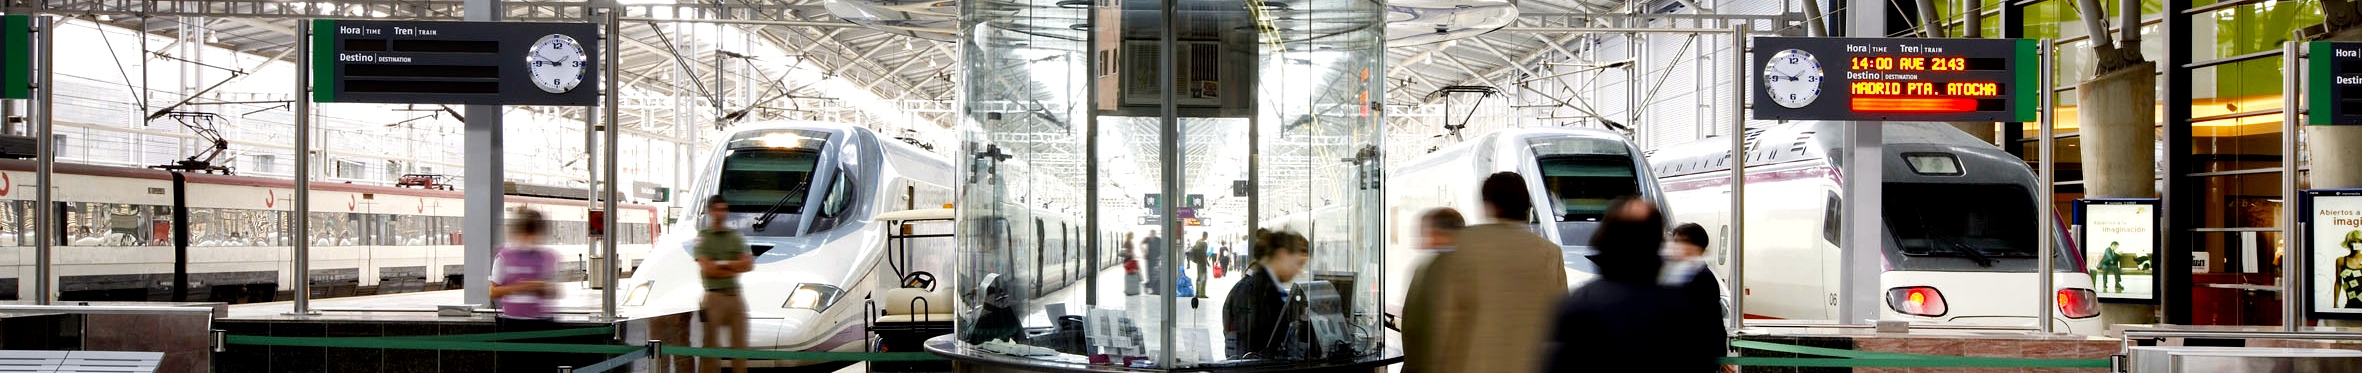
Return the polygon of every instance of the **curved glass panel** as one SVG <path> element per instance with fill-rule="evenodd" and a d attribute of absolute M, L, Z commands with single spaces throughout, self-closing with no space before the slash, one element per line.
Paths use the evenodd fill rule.
<path fill-rule="evenodd" d="M 1108 0 L 995 0 L 961 2 L 963 87 L 960 105 L 960 251 L 957 284 L 961 316 L 956 336 L 972 350 L 1050 364 L 1168 369 L 1257 366 L 1289 367 L 1339 363 L 1381 355 L 1382 343 L 1382 126 L 1377 108 L 1385 79 L 1383 5 L 1372 0 L 1123 2 Z M 1259 228 L 1303 237 L 1286 251 L 1254 238 Z"/>

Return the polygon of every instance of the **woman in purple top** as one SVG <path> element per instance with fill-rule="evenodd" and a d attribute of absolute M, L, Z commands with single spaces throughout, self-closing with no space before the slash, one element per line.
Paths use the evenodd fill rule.
<path fill-rule="evenodd" d="M 556 274 L 557 254 L 540 245 L 549 225 L 540 212 L 522 208 L 509 221 L 509 244 L 503 246 L 494 257 L 488 292 L 501 311 L 495 319 L 496 328 L 502 332 L 553 330 L 560 326 L 552 319 L 549 300 L 557 295 L 557 288 L 550 283 Z M 561 364 L 545 354 L 508 353 L 497 358 L 501 372 L 548 371 Z"/>

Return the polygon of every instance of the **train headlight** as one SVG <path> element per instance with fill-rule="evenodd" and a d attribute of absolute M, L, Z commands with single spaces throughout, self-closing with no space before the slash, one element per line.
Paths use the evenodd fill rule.
<path fill-rule="evenodd" d="M 817 311 L 826 309 L 834 303 L 842 292 L 839 288 L 826 284 L 804 283 L 796 286 L 790 293 L 781 307 L 793 309 L 807 309 Z"/>
<path fill-rule="evenodd" d="M 2096 292 L 2090 289 L 2068 288 L 2057 290 L 2056 295 L 2057 306 L 2063 316 L 2073 319 L 2089 318 L 2097 316 L 2101 310 L 2096 297 Z"/>
<path fill-rule="evenodd" d="M 653 281 L 644 281 L 633 285 L 625 295 L 623 305 L 636 307 L 642 306 L 646 303 L 652 292 L 652 285 Z"/>
<path fill-rule="evenodd" d="M 1898 312 L 1912 315 L 1930 317 L 1942 316 L 1949 311 L 1944 298 L 1938 290 L 1932 287 L 1918 286 L 1914 287 L 1893 288 L 1888 291 L 1888 303 L 1891 308 Z"/>

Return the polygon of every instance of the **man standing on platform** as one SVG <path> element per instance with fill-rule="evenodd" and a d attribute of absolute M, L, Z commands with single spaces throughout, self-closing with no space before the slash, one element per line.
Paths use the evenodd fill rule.
<path fill-rule="evenodd" d="M 1423 368 L 1438 372 L 1532 372 L 1541 369 L 1543 348 L 1557 305 L 1551 303 L 1566 293 L 1566 278 L 1560 245 L 1535 234 L 1531 227 L 1534 205 L 1523 177 L 1515 173 L 1503 172 L 1492 175 L 1482 182 L 1480 196 L 1491 223 L 1465 227 L 1454 236 L 1456 247 L 1445 260 L 1432 261 L 1420 276 L 1451 281 L 1426 288 L 1429 306 L 1405 313 L 1428 313 L 1406 327 L 1427 329 L 1434 332 L 1419 334 L 1435 348 L 1420 353 L 1422 361 L 1405 361 L 1406 368 Z"/>
<path fill-rule="evenodd" d="M 735 230 L 725 225 L 730 212 L 730 204 L 717 194 L 707 200 L 706 209 L 708 226 L 699 232 L 693 255 L 699 264 L 703 287 L 707 290 L 701 302 L 703 345 L 709 348 L 718 348 L 721 330 L 727 328 L 731 336 L 729 348 L 745 349 L 748 343 L 748 325 L 745 300 L 741 297 L 737 276 L 753 270 L 753 259 L 745 239 Z M 720 360 L 712 358 L 700 358 L 699 364 L 700 372 L 720 372 Z M 747 373 L 747 359 L 740 358 L 733 361 L 736 372 Z"/>

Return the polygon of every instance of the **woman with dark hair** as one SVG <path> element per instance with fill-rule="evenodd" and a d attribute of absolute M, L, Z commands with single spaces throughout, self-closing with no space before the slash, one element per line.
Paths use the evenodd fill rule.
<path fill-rule="evenodd" d="M 1224 332 L 1228 340 L 1235 341 L 1226 355 L 1231 358 L 1272 357 L 1278 346 L 1286 302 L 1283 286 L 1303 271 L 1310 254 L 1309 241 L 1303 236 L 1290 232 L 1257 229 L 1251 242 L 1252 260 L 1244 278 L 1233 287 L 1227 297 L 1223 312 Z"/>

